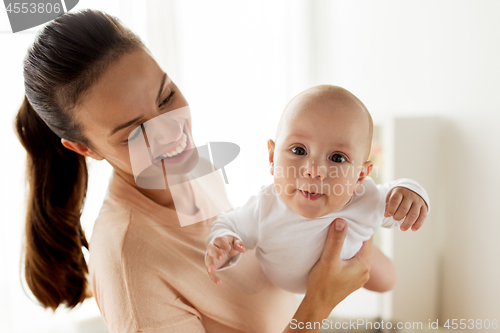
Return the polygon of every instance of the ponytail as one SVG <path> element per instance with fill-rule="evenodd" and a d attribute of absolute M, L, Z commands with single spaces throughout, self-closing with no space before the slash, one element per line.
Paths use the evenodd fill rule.
<path fill-rule="evenodd" d="M 91 296 L 87 279 L 88 269 L 81 247 L 89 247 L 80 223 L 81 214 L 87 190 L 88 174 L 85 157 L 64 147 L 61 142 L 61 138 L 96 150 L 91 139 L 86 137 L 77 116 L 77 112 L 86 112 L 79 107 L 90 88 L 96 83 L 109 66 L 126 53 L 139 49 L 148 50 L 137 35 L 122 25 L 119 19 L 101 11 L 92 9 L 86 9 L 75 12 L 69 12 L 57 17 L 42 28 L 25 56 L 23 69 L 25 96 L 15 121 L 15 128 L 19 139 L 27 152 L 27 162 L 26 177 L 28 185 L 28 196 L 25 234 L 24 271 L 27 284 L 43 307 L 55 310 L 62 303 L 72 308 Z"/>
<path fill-rule="evenodd" d="M 82 250 L 82 246 L 88 249 L 88 244 L 80 223 L 81 210 L 85 199 L 88 180 L 87 166 L 85 157 L 66 148 L 61 144 L 61 140 L 36 113 L 25 96 L 15 121 L 15 128 L 19 139 L 27 153 L 26 179 L 29 187 L 25 233 L 24 273 L 28 286 L 43 307 L 55 310 L 62 303 L 72 308 L 89 296 L 87 279 L 88 269 Z"/>

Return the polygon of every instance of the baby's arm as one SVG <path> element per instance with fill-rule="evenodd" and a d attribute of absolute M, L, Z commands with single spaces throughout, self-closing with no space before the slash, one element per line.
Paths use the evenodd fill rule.
<path fill-rule="evenodd" d="M 254 248 L 258 239 L 258 222 L 259 196 L 254 195 L 248 200 L 246 204 L 233 210 L 220 214 L 212 224 L 211 231 L 206 241 L 207 247 L 205 258 L 205 262 L 209 276 L 215 283 L 220 284 L 220 279 L 216 276 L 216 271 L 226 269 L 235 265 L 239 260 L 242 254 L 245 250 Z"/>
<path fill-rule="evenodd" d="M 400 227 L 404 231 L 411 227 L 415 231 L 419 229 L 423 223 L 430 209 L 428 195 L 424 188 L 415 181 L 408 179 L 399 179 L 389 183 L 377 186 L 384 200 L 383 204 L 384 216 L 382 226 L 387 227 L 392 227 L 405 217 L 405 220 Z M 397 277 L 397 273 L 393 261 L 389 258 L 377 247 L 373 245 L 372 249 L 370 277 L 368 282 L 363 287 L 369 290 L 379 292 L 383 292 L 391 290 L 395 285 Z"/>

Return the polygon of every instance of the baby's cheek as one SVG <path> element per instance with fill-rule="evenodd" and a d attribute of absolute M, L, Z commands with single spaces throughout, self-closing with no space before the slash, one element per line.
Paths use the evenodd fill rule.
<path fill-rule="evenodd" d="M 329 195 L 333 206 L 338 207 L 339 208 L 343 206 L 349 201 L 353 194 L 355 189 L 355 183 L 350 180 L 343 179 L 340 181 L 332 182 L 329 187 Z"/>

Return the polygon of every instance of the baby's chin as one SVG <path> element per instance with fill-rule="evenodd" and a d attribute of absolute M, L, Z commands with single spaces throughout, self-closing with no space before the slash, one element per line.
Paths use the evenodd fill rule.
<path fill-rule="evenodd" d="M 329 211 L 325 213 L 326 212 L 313 212 L 301 210 L 299 209 L 300 210 L 295 210 L 295 212 L 305 218 L 312 219 L 314 219 L 322 217 L 327 215 L 333 213 L 338 210 Z"/>
<path fill-rule="evenodd" d="M 328 215 L 337 211 L 341 209 L 342 207 L 340 204 L 339 207 L 331 207 L 325 208 L 327 207 L 319 208 L 321 207 L 316 208 L 310 207 L 302 207 L 300 206 L 291 208 L 295 211 L 295 212 L 305 218 L 312 219 L 319 218 Z"/>
<path fill-rule="evenodd" d="M 350 198 L 345 202 L 335 202 L 332 206 L 331 202 L 329 206 L 322 206 L 316 207 L 312 206 L 308 207 L 300 204 L 295 203 L 294 207 L 291 207 L 295 212 L 305 218 L 312 219 L 319 218 L 333 213 L 338 211 L 344 207 L 350 200 Z"/>

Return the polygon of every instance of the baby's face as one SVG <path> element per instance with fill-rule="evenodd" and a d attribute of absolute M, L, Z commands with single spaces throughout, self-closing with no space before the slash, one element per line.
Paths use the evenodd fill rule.
<path fill-rule="evenodd" d="M 317 218 L 338 210 L 348 203 L 354 193 L 360 190 L 364 179 L 371 171 L 372 163 L 366 160 L 369 144 L 369 120 L 358 104 L 345 99 L 335 100 L 324 100 L 316 98 L 312 101 L 298 101 L 289 105 L 285 111 L 275 143 L 270 139 L 270 153 L 271 171 L 274 176 L 274 182 L 277 191 L 286 204 L 299 214 L 307 218 Z"/>

